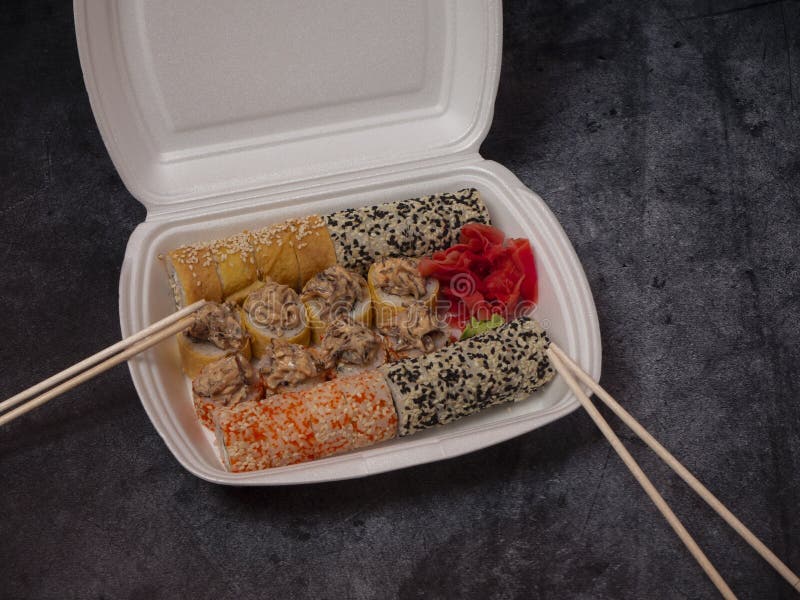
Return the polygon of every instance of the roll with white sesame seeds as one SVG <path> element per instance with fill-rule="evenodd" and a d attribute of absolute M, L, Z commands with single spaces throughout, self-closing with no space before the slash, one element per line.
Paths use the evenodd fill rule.
<path fill-rule="evenodd" d="M 203 299 L 216 302 L 220 302 L 223 298 L 222 285 L 220 281 L 210 248 L 201 244 L 183 246 L 168 253 L 164 258 L 169 284 L 172 292 L 176 307 L 181 308 Z"/>
<path fill-rule="evenodd" d="M 263 356 L 265 349 L 276 341 L 295 344 L 308 345 L 310 338 L 309 321 L 305 306 L 295 291 L 290 287 L 268 279 L 265 284 L 248 296 L 242 305 L 242 321 L 252 341 L 253 354 L 257 357 Z"/>
<path fill-rule="evenodd" d="M 303 219 L 297 219 L 297 228 L 294 234 L 294 248 L 298 263 L 301 288 L 316 274 L 336 264 L 336 253 L 325 223 L 323 219 L 317 215 L 312 215 Z"/>
<path fill-rule="evenodd" d="M 248 233 L 244 232 L 223 239 L 210 242 L 210 246 L 222 287 L 222 295 L 226 297 L 252 284 L 257 278 L 258 272 L 254 253 Z"/>
<path fill-rule="evenodd" d="M 294 231 L 297 227 L 296 220 L 291 220 L 271 225 L 250 233 L 250 242 L 254 249 L 254 253 L 259 276 L 262 280 L 269 279 L 281 284 L 286 285 L 297 291 L 301 290 L 299 263 L 294 248 Z"/>

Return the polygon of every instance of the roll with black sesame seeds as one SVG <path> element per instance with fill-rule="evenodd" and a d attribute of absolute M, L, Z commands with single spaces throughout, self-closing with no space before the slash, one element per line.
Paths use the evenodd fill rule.
<path fill-rule="evenodd" d="M 367 207 L 346 209 L 324 217 L 335 251 L 337 260 L 340 265 L 365 275 L 373 261 L 383 257 L 420 257 L 448 247 L 458 242 L 459 232 L 463 225 L 470 222 L 491 224 L 489 213 L 477 190 L 471 188 L 452 193 L 443 193 Z"/>
<path fill-rule="evenodd" d="M 386 377 L 391 389 L 398 415 L 399 435 L 406 436 L 436 425 L 442 425 L 494 405 L 523 399 L 555 376 L 546 353 L 550 340 L 535 320 L 524 317 L 509 322 L 498 328 L 448 346 L 436 352 L 388 364 L 378 368 Z"/>

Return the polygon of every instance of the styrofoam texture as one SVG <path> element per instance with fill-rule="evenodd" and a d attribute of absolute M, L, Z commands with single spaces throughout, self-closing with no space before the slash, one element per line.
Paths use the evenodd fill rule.
<path fill-rule="evenodd" d="M 477 158 L 442 171 L 441 167 L 423 168 L 320 189 L 310 189 L 285 197 L 253 198 L 217 213 L 206 211 L 177 218 L 151 220 L 139 226 L 129 241 L 120 281 L 120 316 L 124 335 L 128 335 L 174 311 L 169 289 L 159 255 L 183 243 L 211 239 L 291 217 L 389 201 L 472 186 L 480 190 L 495 224 L 510 236 L 529 238 L 534 248 L 540 280 L 540 300 L 534 315 L 547 329 L 553 340 L 575 358 L 595 379 L 599 379 L 601 351 L 597 315 L 584 274 L 567 237 L 543 201 L 501 165 Z M 264 485 L 304 483 L 357 477 L 429 462 L 470 452 L 535 429 L 574 410 L 580 404 L 558 377 L 526 401 L 494 408 L 452 424 L 354 452 L 307 463 L 249 473 L 227 473 L 212 443 L 195 415 L 186 378 L 182 375 L 176 342 L 168 342 L 129 361 L 132 378 L 149 417 L 173 454 L 186 469 L 209 482 L 237 485 Z"/>
<path fill-rule="evenodd" d="M 101 133 L 113 161 L 128 189 L 153 213 L 185 205 L 214 204 L 274 186 L 358 173 L 381 167 L 476 152 L 490 125 L 501 57 L 501 8 L 499 0 L 339 0 L 335 2 L 174 0 L 74 0 L 76 35 L 87 90 Z"/>

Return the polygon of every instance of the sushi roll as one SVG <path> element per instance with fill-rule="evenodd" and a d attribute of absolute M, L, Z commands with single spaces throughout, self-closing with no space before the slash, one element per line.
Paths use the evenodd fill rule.
<path fill-rule="evenodd" d="M 250 242 L 253 248 L 259 278 L 263 280 L 270 279 L 276 282 L 290 287 L 297 291 L 301 288 L 300 283 L 300 274 L 298 260 L 294 249 L 295 235 L 297 225 L 295 220 L 290 220 L 285 222 L 271 225 L 250 233 Z"/>
<path fill-rule="evenodd" d="M 310 332 L 306 310 L 297 293 L 290 287 L 270 280 L 249 295 L 242 305 L 242 319 L 245 327 L 251 338 L 253 354 L 257 357 L 263 356 L 267 348 L 276 340 L 289 343 L 307 345 L 310 339 Z"/>
<path fill-rule="evenodd" d="M 457 243 L 460 227 L 469 222 L 491 223 L 488 211 L 477 190 L 469 188 L 453 193 L 444 193 L 367 207 L 346 209 L 324 217 L 335 251 L 338 264 L 366 276 L 370 265 L 379 257 L 424 256 Z"/>
<path fill-rule="evenodd" d="M 523 399 L 550 380 L 555 375 L 546 353 L 550 340 L 537 322 L 529 318 L 521 318 L 509 322 L 498 328 L 448 346 L 436 352 L 382 366 L 378 369 L 386 376 L 397 408 L 400 436 L 409 435 L 430 427 L 445 424 L 493 405 Z"/>
<path fill-rule="evenodd" d="M 257 280 L 246 287 L 226 297 L 224 302 L 234 305 L 242 306 L 247 297 L 264 286 L 266 282 L 259 280 Z"/>
<path fill-rule="evenodd" d="M 302 219 L 298 219 L 294 242 L 293 246 L 297 260 L 299 273 L 299 284 L 301 288 L 316 274 L 336 264 L 336 257 L 335 250 L 324 220 L 316 214 Z"/>
<path fill-rule="evenodd" d="M 394 438 L 397 434 L 397 419 L 391 393 L 383 376 L 377 371 L 369 371 L 351 377 L 333 380 L 312 389 L 275 395 L 258 402 L 247 402 L 219 409 L 214 413 L 215 430 L 223 461 L 228 470 L 235 472 L 251 471 L 299 463 L 337 454 Z"/>
<path fill-rule="evenodd" d="M 249 360 L 251 353 L 250 342 L 243 329 L 238 310 L 228 304 L 208 303 L 194 313 L 191 326 L 186 330 L 178 334 L 177 338 L 182 367 L 188 377 L 195 378 L 203 367 L 229 354 L 241 354 Z"/>
<path fill-rule="evenodd" d="M 331 322 L 326 329 L 320 345 L 312 349 L 319 365 L 323 370 L 344 376 L 367 370 L 374 369 L 386 362 L 386 352 L 382 339 L 373 329 L 346 317 L 340 317 Z"/>
<path fill-rule="evenodd" d="M 229 296 L 253 283 L 257 278 L 257 269 L 255 257 L 248 233 L 244 232 L 219 240 L 208 243 L 215 262 L 217 272 L 222 286 L 223 297 Z"/>
<path fill-rule="evenodd" d="M 346 316 L 358 323 L 370 327 L 372 316 L 370 295 L 366 280 L 358 274 L 347 270 L 338 265 L 334 265 L 315 275 L 304 286 L 301 298 L 307 309 L 313 343 L 319 343 L 327 325 L 338 317 Z"/>
<path fill-rule="evenodd" d="M 211 250 L 207 247 L 202 245 L 187 245 L 172 251 L 163 257 L 170 287 L 177 308 L 182 308 L 203 299 L 215 302 L 222 302 L 223 294 L 222 287 Z"/>
<path fill-rule="evenodd" d="M 282 342 L 276 342 L 266 347 L 265 352 L 254 364 L 255 370 L 267 395 L 288 391 L 308 388 L 324 381 L 324 377 L 318 366 L 313 355 L 306 346 Z"/>
<path fill-rule="evenodd" d="M 242 402 L 253 401 L 262 397 L 263 393 L 260 382 L 247 358 L 240 354 L 232 354 L 206 365 L 192 381 L 193 400 L 196 413 L 203 425 L 213 430 L 212 414 L 214 410 L 223 407 L 232 407 Z"/>
<path fill-rule="evenodd" d="M 449 334 L 449 328 L 426 303 L 418 302 L 413 302 L 397 313 L 380 328 L 389 355 L 393 360 L 414 357 L 441 349 L 447 342 Z"/>
<path fill-rule="evenodd" d="M 421 275 L 417 267 L 419 259 L 400 257 L 390 257 L 377 260 L 370 268 L 367 279 L 372 300 L 376 327 L 381 328 L 386 326 L 412 303 L 420 303 L 435 311 L 439 288 L 439 282 L 434 278 L 426 278 Z"/>

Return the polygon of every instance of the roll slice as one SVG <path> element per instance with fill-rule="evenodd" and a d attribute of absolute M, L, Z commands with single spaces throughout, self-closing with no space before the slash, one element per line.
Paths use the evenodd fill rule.
<path fill-rule="evenodd" d="M 205 366 L 193 380 L 192 384 L 193 400 L 196 412 L 203 425 L 213 430 L 212 414 L 214 410 L 223 407 L 231 407 L 241 403 L 260 399 L 264 395 L 259 380 L 247 358 L 240 354 L 231 354 Z"/>
<path fill-rule="evenodd" d="M 242 321 L 252 341 L 253 354 L 257 357 L 263 356 L 267 348 L 276 340 L 288 343 L 307 345 L 310 339 L 310 332 L 306 308 L 295 291 L 287 286 L 268 279 L 263 286 L 248 295 L 242 306 Z"/>
<path fill-rule="evenodd" d="M 212 251 L 224 298 L 250 285 L 257 279 L 257 267 L 254 253 L 248 232 L 243 232 L 224 239 L 212 241 L 209 245 Z"/>
<path fill-rule="evenodd" d="M 168 253 L 164 258 L 169 283 L 176 307 L 182 308 L 200 300 L 206 300 L 220 302 L 223 297 L 222 287 L 211 250 L 203 245 L 186 245 Z"/>
<path fill-rule="evenodd" d="M 297 220 L 289 220 L 285 222 L 271 225 L 250 233 L 250 240 L 254 249 L 254 253 L 259 276 L 263 280 L 270 279 L 278 283 L 288 286 L 297 291 L 301 290 L 298 259 L 294 249 L 294 233 L 297 228 Z"/>
<path fill-rule="evenodd" d="M 297 221 L 297 226 L 293 245 L 298 264 L 300 283 L 302 288 L 314 275 L 336 264 L 336 256 L 334 247 L 323 218 L 313 215 Z"/>
<path fill-rule="evenodd" d="M 412 304 L 417 303 L 427 306 L 431 311 L 435 310 L 439 289 L 439 282 L 434 278 L 424 278 L 417 269 L 418 258 L 390 257 L 377 260 L 370 268 L 367 279 L 372 300 L 376 328 L 380 329 L 389 325 L 398 315 Z"/>
<path fill-rule="evenodd" d="M 267 346 L 264 353 L 253 365 L 267 395 L 289 391 L 310 388 L 324 381 L 324 374 L 319 368 L 313 355 L 306 346 L 281 342 L 276 342 L 271 345 Z"/>
<path fill-rule="evenodd" d="M 331 322 L 326 329 L 319 346 L 312 349 L 321 368 L 328 372 L 341 376 L 346 376 L 367 370 L 374 369 L 386 362 L 386 350 L 381 337 L 371 328 L 345 317 L 340 317 Z"/>
<path fill-rule="evenodd" d="M 337 318 L 345 316 L 362 325 L 371 326 L 372 320 L 371 298 L 366 280 L 355 272 L 349 271 L 338 265 L 334 265 L 312 277 L 303 288 L 301 299 L 306 305 L 313 343 L 319 343 L 328 324 Z"/>
<path fill-rule="evenodd" d="M 390 360 L 395 360 L 418 356 L 439 350 L 446 345 L 450 334 L 448 324 L 438 318 L 436 313 L 426 304 L 419 302 L 415 302 L 410 304 L 392 318 L 384 323 L 380 330 L 383 335 L 384 340 Z"/>
<path fill-rule="evenodd" d="M 185 331 L 178 334 L 177 338 L 183 371 L 189 378 L 195 378 L 203 367 L 227 355 L 239 353 L 249 360 L 251 354 L 250 341 L 243 329 L 238 311 L 228 304 L 208 303 L 193 314 L 193 324 Z"/>
<path fill-rule="evenodd" d="M 228 470 L 235 472 L 252 471 L 300 463 L 353 450 L 397 437 L 397 418 L 391 394 L 383 376 L 375 370 L 350 377 L 331 381 L 307 390 L 271 396 L 260 402 L 248 402 L 218 409 L 214 414 L 215 430 L 223 462 Z"/>

